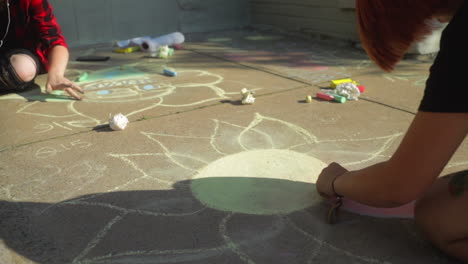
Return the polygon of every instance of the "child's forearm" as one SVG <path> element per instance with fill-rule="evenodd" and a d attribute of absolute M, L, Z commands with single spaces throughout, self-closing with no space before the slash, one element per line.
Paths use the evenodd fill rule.
<path fill-rule="evenodd" d="M 67 48 L 63 46 L 58 45 L 53 47 L 49 55 L 49 59 L 50 65 L 49 74 L 64 76 L 66 68 L 67 68 L 69 57 L 69 53 Z"/>
<path fill-rule="evenodd" d="M 403 194 L 398 182 L 398 177 L 392 177 L 391 172 L 389 172 L 388 164 L 386 161 L 357 171 L 351 171 L 336 179 L 334 185 L 335 191 L 339 194 L 357 201 L 364 204 L 377 207 L 395 207 L 410 201 L 405 201 L 405 196 L 399 197 Z"/>

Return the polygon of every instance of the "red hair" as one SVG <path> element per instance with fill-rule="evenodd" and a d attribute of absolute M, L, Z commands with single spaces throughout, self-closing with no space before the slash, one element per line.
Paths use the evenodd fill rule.
<path fill-rule="evenodd" d="M 453 14 L 463 2 L 463 0 L 356 0 L 356 6 L 359 30 L 361 41 L 368 55 L 379 67 L 388 72 L 393 70 L 395 66 L 403 57 L 414 42 L 421 40 L 432 31 L 432 27 L 428 24 L 428 20 L 438 15 Z"/>

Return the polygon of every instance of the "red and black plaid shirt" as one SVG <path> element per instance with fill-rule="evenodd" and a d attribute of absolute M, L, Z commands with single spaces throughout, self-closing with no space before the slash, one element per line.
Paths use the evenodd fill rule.
<path fill-rule="evenodd" d="M 47 0 L 9 0 L 10 4 L 10 12 L 11 22 L 8 35 L 4 41 L 4 45 L 0 50 L 2 53 L 7 50 L 22 48 L 29 50 L 38 56 L 42 64 L 44 70 L 48 71 L 49 67 L 49 62 L 48 57 L 51 50 L 54 46 L 60 45 L 68 48 L 64 37 L 53 13 L 52 7 Z M 0 9 L 0 39 L 4 35 L 8 22 L 6 6 Z"/>

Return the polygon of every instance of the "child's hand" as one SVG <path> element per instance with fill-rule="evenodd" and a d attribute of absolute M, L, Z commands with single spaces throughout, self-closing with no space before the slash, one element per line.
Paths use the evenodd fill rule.
<path fill-rule="evenodd" d="M 323 170 L 319 176 L 319 177 L 316 184 L 316 188 L 318 192 L 322 197 L 326 198 L 330 198 L 335 196 L 336 195 L 333 190 L 332 186 L 332 182 L 338 177 L 349 171 L 337 163 L 331 163 L 327 168 L 323 169 Z"/>
<path fill-rule="evenodd" d="M 49 74 L 46 86 L 46 89 L 48 93 L 52 92 L 54 90 L 62 90 L 66 91 L 69 95 L 78 100 L 81 100 L 82 98 L 81 96 L 77 94 L 77 92 L 81 93 L 85 92 L 77 85 L 71 81 L 64 77 L 59 75 Z"/>

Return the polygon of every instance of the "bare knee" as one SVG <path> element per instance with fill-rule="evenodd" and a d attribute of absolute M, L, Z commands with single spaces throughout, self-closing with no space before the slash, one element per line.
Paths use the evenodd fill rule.
<path fill-rule="evenodd" d="M 468 262 L 468 227 L 466 224 L 468 221 L 468 215 L 463 208 L 465 208 L 468 201 L 468 195 L 466 194 L 458 198 L 454 198 L 449 192 L 448 184 L 450 177 L 443 179 L 439 179 L 430 191 L 416 203 L 415 210 L 415 219 L 416 223 L 426 237 L 435 245 L 448 254 L 463 261 Z"/>
<path fill-rule="evenodd" d="M 434 203 L 435 201 L 429 197 L 425 197 L 416 202 L 414 212 L 415 222 L 419 228 L 428 239 L 439 247 L 443 245 L 447 239 L 444 233 L 444 229 L 440 220 L 440 216 L 436 215 L 435 209 L 436 207 Z"/>
<path fill-rule="evenodd" d="M 24 54 L 15 54 L 10 57 L 10 62 L 12 66 L 16 73 L 17 77 L 21 80 L 25 82 L 29 82 L 31 81 L 36 77 L 37 73 L 38 66 L 36 64 L 35 60 L 28 55 Z"/>

